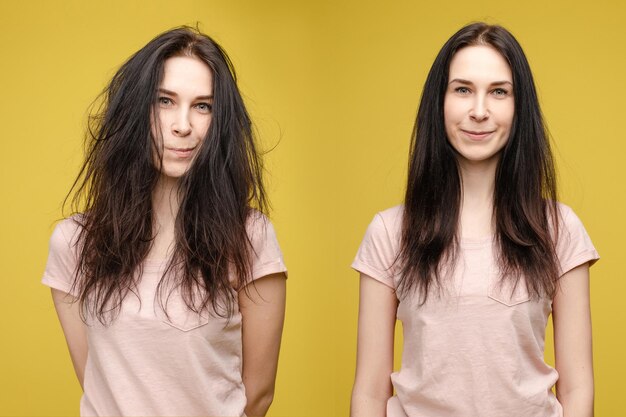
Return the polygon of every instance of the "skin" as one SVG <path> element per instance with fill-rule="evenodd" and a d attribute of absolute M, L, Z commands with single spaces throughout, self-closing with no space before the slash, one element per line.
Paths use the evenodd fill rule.
<path fill-rule="evenodd" d="M 592 417 L 594 413 L 594 389 L 592 339 L 589 280 L 589 264 L 584 264 L 575 268 L 563 276 L 560 281 L 560 287 L 553 301 L 553 311 L 552 315 L 554 331 L 555 359 L 555 366 L 560 375 L 556 385 L 557 398 L 563 407 L 565 417 Z"/>
<path fill-rule="evenodd" d="M 448 140 L 457 153 L 457 157 L 462 167 L 488 166 L 496 168 L 500 152 L 508 141 L 514 114 L 513 82 L 511 71 L 506 60 L 493 48 L 486 46 L 474 46 L 461 49 L 453 57 L 450 64 L 449 81 L 444 100 L 444 122 Z"/>
<path fill-rule="evenodd" d="M 51 292 L 55 308 L 62 327 L 76 376 L 80 384 L 81 388 L 84 388 L 83 382 L 88 350 L 87 334 L 85 325 L 82 321 L 79 314 L 79 304 L 76 298 L 59 290 L 51 289 Z"/>
<path fill-rule="evenodd" d="M 174 225 L 179 204 L 175 190 L 180 178 L 190 167 L 205 137 L 211 122 L 213 79 L 211 71 L 206 64 L 194 57 L 183 56 L 170 58 L 165 62 L 163 79 L 160 86 L 160 93 L 156 109 L 157 123 L 153 122 L 153 133 L 157 140 L 161 157 L 155 157 L 155 164 L 161 168 L 161 175 L 153 193 L 153 211 L 155 218 L 156 235 L 147 260 L 166 260 L 174 243 Z M 247 402 L 245 412 L 247 416 L 264 416 L 272 403 L 285 310 L 286 276 L 282 272 L 259 278 L 238 293 L 239 308 L 242 316 L 243 383 L 245 387 Z M 80 318 L 76 298 L 53 288 L 52 295 L 55 306 L 66 340 L 76 375 L 82 387 L 88 349 L 86 326 Z"/>
<path fill-rule="evenodd" d="M 514 114 L 514 106 L 511 71 L 507 63 L 499 53 L 487 46 L 470 46 L 457 51 L 451 62 L 448 87 L 444 100 L 444 121 L 449 141 L 457 153 L 462 179 L 462 203 L 459 223 L 461 238 L 479 238 L 492 235 L 495 229 L 492 214 L 495 173 L 500 154 L 508 139 Z M 593 381 L 589 295 L 589 264 L 583 264 L 566 273 L 560 278 L 558 290 L 553 301 L 553 315 L 556 370 L 560 373 L 556 388 L 557 397 L 563 408 L 565 417 L 593 417 Z M 386 402 L 392 394 L 390 375 L 393 371 L 393 343 L 398 300 L 390 288 L 366 275 L 361 273 L 356 377 L 352 394 L 351 417 L 381 417 L 386 415 Z"/>
<path fill-rule="evenodd" d="M 204 140 L 212 119 L 213 91 L 213 77 L 212 72 L 208 66 L 197 58 L 187 56 L 171 57 L 165 61 L 163 79 L 159 87 L 158 110 L 158 122 L 153 124 L 153 134 L 157 139 L 162 154 L 161 169 L 162 180 L 177 180 L 188 170 L 196 154 Z"/>
<path fill-rule="evenodd" d="M 267 276 L 259 279 L 248 285 L 248 290 L 244 289 L 239 292 L 239 306 L 242 317 L 243 369 L 243 382 L 246 390 L 247 404 L 244 412 L 249 417 L 265 415 L 273 399 L 279 352 L 285 312 L 286 282 L 285 275 L 281 273 Z"/>
<path fill-rule="evenodd" d="M 365 274 L 360 275 L 360 285 L 357 348 L 357 363 L 355 381 L 352 392 L 350 416 L 355 417 L 379 417 L 386 416 L 386 404 L 393 391 L 390 376 L 393 370 L 393 363 L 394 333 L 398 301 L 395 294 L 391 288 L 377 281 Z"/>
<path fill-rule="evenodd" d="M 192 56 L 171 57 L 164 63 L 164 75 L 160 86 L 157 106 L 158 122 L 153 124 L 153 133 L 159 147 L 160 158 L 155 154 L 155 164 L 161 166 L 161 176 L 153 192 L 153 207 L 157 231 L 148 259 L 162 260 L 167 258 L 174 242 L 175 221 L 179 204 L 176 189 L 179 179 L 190 167 L 206 135 L 212 119 L 213 87 L 213 77 L 210 68 L 203 62 Z"/>

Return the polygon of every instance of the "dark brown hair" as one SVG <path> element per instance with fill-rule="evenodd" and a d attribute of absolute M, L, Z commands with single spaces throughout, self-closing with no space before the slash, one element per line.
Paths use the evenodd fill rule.
<path fill-rule="evenodd" d="M 152 193 L 159 177 L 159 169 L 154 162 L 154 152 L 159 149 L 151 132 L 151 117 L 154 113 L 165 60 L 175 56 L 192 56 L 207 64 L 213 74 L 213 97 L 212 120 L 206 136 L 190 168 L 181 179 L 178 189 L 180 205 L 175 224 L 175 248 L 159 286 L 159 302 L 166 304 L 167 294 L 177 287 L 189 309 L 198 312 L 209 309 L 222 317 L 231 317 L 237 294 L 232 290 L 244 286 L 251 273 L 251 248 L 245 225 L 253 208 L 266 213 L 268 206 L 262 180 L 262 166 L 255 147 L 251 122 L 237 87 L 234 68 L 224 50 L 211 38 L 192 28 L 180 27 L 157 36 L 124 63 L 101 95 L 100 106 L 91 117 L 86 144 L 86 159 L 70 193 L 74 190 L 73 207 L 80 225 L 78 267 L 74 287 L 78 289 L 83 310 L 105 323 L 117 315 L 124 297 L 135 288 L 154 238 Z M 236 281 L 229 280 L 232 273 Z"/>
<path fill-rule="evenodd" d="M 531 71 L 523 50 L 515 38 L 505 28 L 476 22 L 461 29 L 447 41 L 437 56 L 429 72 L 423 91 L 412 137 L 400 251 L 398 258 L 401 268 L 401 276 L 398 288 L 401 297 L 417 290 L 422 304 L 433 288 L 441 288 L 443 267 L 455 264 L 458 248 L 458 225 L 461 201 L 461 178 L 455 152 L 447 140 L 444 122 L 444 98 L 448 82 L 450 62 L 457 51 L 470 45 L 488 45 L 500 53 L 507 61 L 512 71 L 515 112 L 509 139 L 502 151 L 496 171 L 493 212 L 496 228 L 495 241 L 501 276 L 517 285 L 523 275 L 530 294 L 535 297 L 553 297 L 558 276 L 558 268 L 554 242 L 558 233 L 557 220 L 557 196 L 555 170 L 547 133 L 543 120 Z"/>

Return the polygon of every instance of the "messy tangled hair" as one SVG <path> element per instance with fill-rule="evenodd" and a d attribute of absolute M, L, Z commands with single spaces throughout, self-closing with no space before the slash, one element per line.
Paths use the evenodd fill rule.
<path fill-rule="evenodd" d="M 210 127 L 189 170 L 181 179 L 177 190 L 180 204 L 175 223 L 175 246 L 158 290 L 160 305 L 167 304 L 167 295 L 177 288 L 189 309 L 198 313 L 209 310 L 223 317 L 231 317 L 236 300 L 233 288 L 242 288 L 251 274 L 251 247 L 245 224 L 253 208 L 266 213 L 268 205 L 262 181 L 262 164 L 255 147 L 251 121 L 237 87 L 234 68 L 224 50 L 212 39 L 193 28 L 181 27 L 160 34 L 127 60 L 116 73 L 101 95 L 101 107 L 91 116 L 86 142 L 86 159 L 72 188 L 74 211 L 84 213 L 75 217 L 80 224 L 77 278 L 74 282 L 84 314 L 91 314 L 104 324 L 115 317 L 125 296 L 135 289 L 142 272 L 142 265 L 151 248 L 155 236 L 152 194 L 161 173 L 153 158 L 159 148 L 151 131 L 151 116 L 157 116 L 155 108 L 166 59 L 177 56 L 191 56 L 207 64 L 213 74 L 213 107 Z"/>
<path fill-rule="evenodd" d="M 558 278 L 558 268 L 554 242 L 558 233 L 556 180 L 553 160 L 530 67 L 521 47 L 514 37 L 504 28 L 483 23 L 474 23 L 462 28 L 447 41 L 437 56 L 429 72 L 423 91 L 412 138 L 399 259 L 401 273 L 398 291 L 403 297 L 417 289 L 423 304 L 433 287 L 440 288 L 443 267 L 455 263 L 458 245 L 458 224 L 461 204 L 462 180 L 454 150 L 447 140 L 444 121 L 444 99 L 448 82 L 450 62 L 457 50 L 474 45 L 486 45 L 493 48 L 506 59 L 512 72 L 515 111 L 510 136 L 501 154 L 496 171 L 493 212 L 496 227 L 495 244 L 502 279 L 511 280 L 516 287 L 523 275 L 529 293 L 534 297 L 553 296 Z"/>

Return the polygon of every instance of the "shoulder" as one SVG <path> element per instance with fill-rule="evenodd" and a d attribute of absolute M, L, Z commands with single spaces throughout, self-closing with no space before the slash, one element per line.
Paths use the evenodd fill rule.
<path fill-rule="evenodd" d="M 560 221 L 563 222 L 567 219 L 573 216 L 577 218 L 572 208 L 565 204 L 561 202 L 557 202 L 556 205 L 559 218 Z"/>
<path fill-rule="evenodd" d="M 402 228 L 402 224 L 404 213 L 404 205 L 398 205 L 376 213 L 370 224 L 371 232 L 384 235 L 391 241 L 394 241 L 400 238 Z"/>
<path fill-rule="evenodd" d="M 377 213 L 370 223 L 352 264 L 354 269 L 375 279 L 394 289 L 394 277 L 397 273 L 396 259 L 399 250 L 402 226 L 402 219 L 404 211 L 404 206 L 396 206 Z"/>
<path fill-rule="evenodd" d="M 401 223 L 404 215 L 404 205 L 400 204 L 379 212 L 376 214 L 388 223 Z"/>
<path fill-rule="evenodd" d="M 78 261 L 78 241 L 81 228 L 77 215 L 63 220 L 57 224 L 50 238 L 49 251 L 48 258 L 42 280 L 42 283 L 48 286 L 76 296 L 78 296 L 77 290 L 74 286 L 74 280 L 76 273 Z"/>
<path fill-rule="evenodd" d="M 76 246 L 81 228 L 80 215 L 76 215 L 62 220 L 55 226 L 50 239 L 50 251 L 71 251 Z"/>
<path fill-rule="evenodd" d="M 264 223 L 269 222 L 269 218 L 263 213 L 260 211 L 256 209 L 250 209 L 246 222 L 246 227 L 251 227 L 255 225 L 255 224 L 259 222 Z"/>
<path fill-rule="evenodd" d="M 281 272 L 286 272 L 286 267 L 283 260 L 283 257 L 273 225 L 267 216 L 257 210 L 251 210 L 246 223 L 246 230 L 252 251 L 252 264 L 253 268 L 252 275 L 252 279 L 256 279 L 269 274 Z"/>
<path fill-rule="evenodd" d="M 275 231 L 273 225 L 267 216 L 263 213 L 253 208 L 250 212 L 246 221 L 246 231 L 250 240 L 254 243 L 255 240 L 276 239 Z"/>
<path fill-rule="evenodd" d="M 586 262 L 593 264 L 600 258 L 581 220 L 570 207 L 562 203 L 557 203 L 558 227 L 557 237 L 555 247 L 562 275 L 573 268 Z"/>
<path fill-rule="evenodd" d="M 579 234 L 582 232 L 587 233 L 580 218 L 576 214 L 572 208 L 565 204 L 557 201 L 557 206 L 558 234 L 558 240 L 567 239 L 573 234 Z"/>

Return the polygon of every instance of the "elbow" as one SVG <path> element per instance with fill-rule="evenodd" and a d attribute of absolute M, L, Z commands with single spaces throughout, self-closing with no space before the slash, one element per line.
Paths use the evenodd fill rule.
<path fill-rule="evenodd" d="M 594 391 L 593 382 L 591 382 L 569 390 L 560 389 L 557 385 L 557 398 L 562 407 L 564 412 L 564 416 L 576 415 L 577 416 L 593 416 L 594 402 Z"/>
<path fill-rule="evenodd" d="M 364 381 L 357 378 L 352 393 L 350 409 L 350 417 L 356 417 L 365 415 L 372 416 L 386 416 L 387 404 L 389 399 L 393 394 L 391 382 L 377 383 L 373 384 L 368 381 Z"/>
<path fill-rule="evenodd" d="M 246 395 L 247 399 L 246 416 L 251 417 L 263 417 L 267 412 L 273 401 L 274 397 L 274 388 L 272 387 L 260 391 L 255 393 L 251 393 Z"/>
<path fill-rule="evenodd" d="M 259 409 L 264 410 L 266 411 L 262 414 L 264 415 L 267 410 L 268 410 L 272 403 L 274 398 L 274 394 L 273 389 L 271 392 L 267 392 L 260 396 L 256 399 L 256 403 Z"/>

